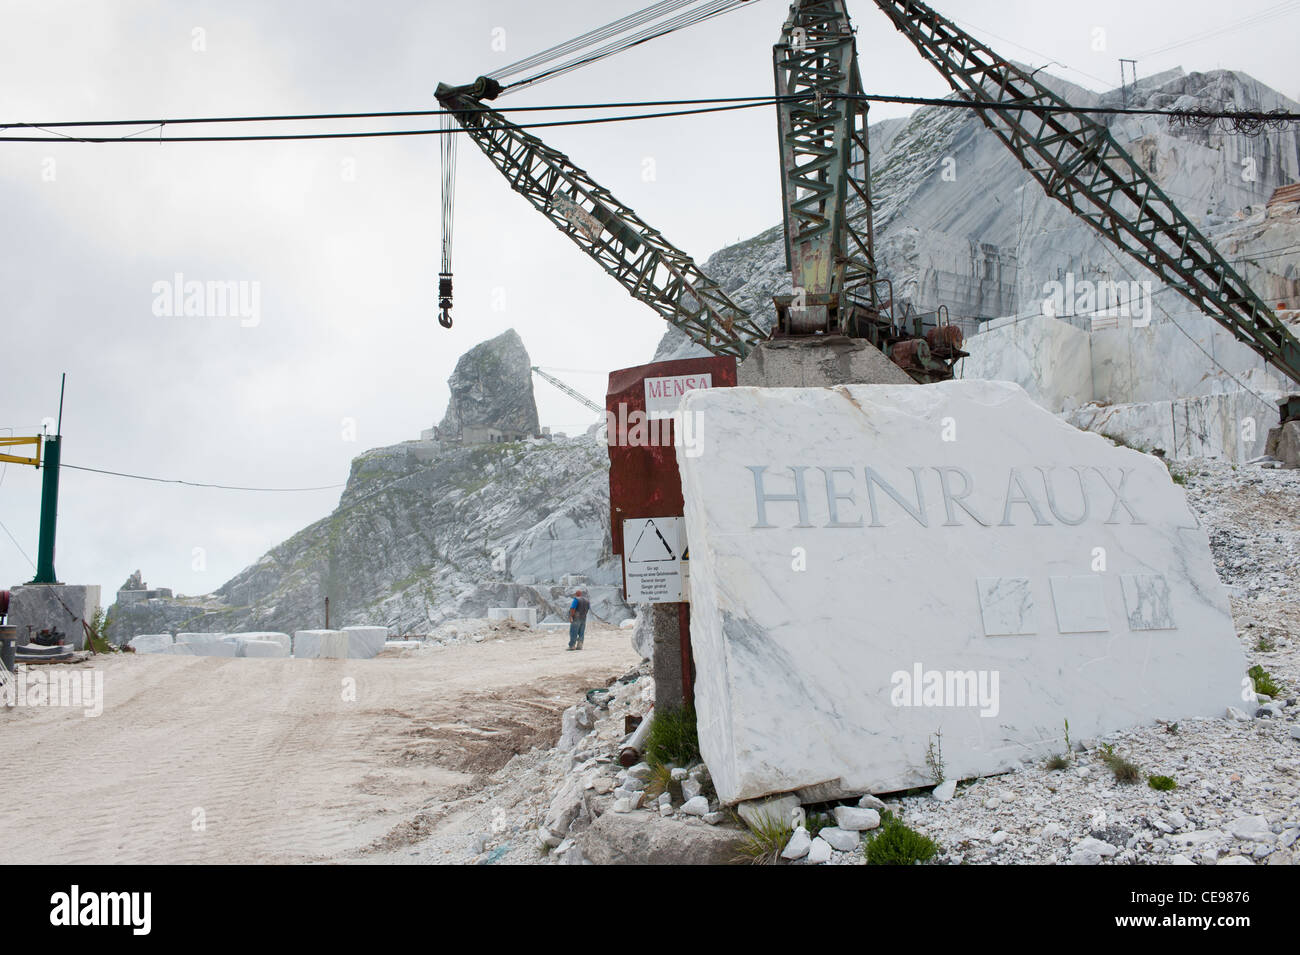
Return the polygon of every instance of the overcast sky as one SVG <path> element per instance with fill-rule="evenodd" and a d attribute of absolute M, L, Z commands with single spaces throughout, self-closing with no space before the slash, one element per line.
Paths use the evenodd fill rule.
<path fill-rule="evenodd" d="M 434 320 L 439 248 L 438 142 L 433 136 L 305 143 L 122 145 L 0 143 L 0 300 L 4 333 L 0 433 L 33 434 L 57 411 L 59 374 L 67 373 L 64 463 L 202 482 L 279 487 L 341 484 L 356 453 L 417 436 L 442 416 L 454 360 L 473 344 L 514 326 L 537 364 L 561 369 L 571 385 L 600 401 L 607 370 L 649 361 L 663 327 L 508 187 L 471 143 L 462 139 L 457 203 L 455 328 L 446 332 Z M 436 82 L 462 83 L 646 5 L 648 0 L 346 2 L 313 0 L 82 2 L 1 0 L 0 5 L 0 123 L 433 108 Z M 1233 29 L 1277 1 L 1101 0 L 1086 4 L 1026 0 L 942 0 L 936 6 L 1003 53 L 1099 91 L 1119 84 L 1119 57 L 1138 57 L 1141 76 L 1172 67 L 1240 69 L 1294 98 L 1300 95 L 1295 45 L 1300 3 L 1285 4 L 1282 16 Z M 182 593 L 208 593 L 284 538 L 333 509 L 339 490 L 273 494 L 167 486 L 64 469 L 56 566 L 64 582 L 102 584 L 106 605 L 131 570 Z M 698 260 L 780 219 L 773 116 L 765 110 L 541 132 L 547 139 Z M 772 91 L 771 49 L 789 5 L 781 0 L 753 0 L 749 7 L 512 96 L 503 106 L 759 94 Z M 942 96 L 948 86 L 871 3 L 852 0 L 867 91 Z M 0 588 L 30 580 L 37 539 L 40 474 L 8 464 L 0 485 L 0 549 Z M 157 316 L 155 286 L 181 273 L 186 281 L 238 280 L 259 291 L 257 318 Z M 591 423 L 587 411 L 543 382 L 535 383 L 542 423 L 571 432 Z M 1159 48 L 1208 33 L 1209 37 L 1157 54 Z M 363 119 L 336 128 L 385 128 Z M 905 112 L 881 107 L 873 120 Z"/>

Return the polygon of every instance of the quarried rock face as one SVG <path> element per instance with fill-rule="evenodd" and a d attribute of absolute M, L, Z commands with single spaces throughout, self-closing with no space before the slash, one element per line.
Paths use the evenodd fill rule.
<path fill-rule="evenodd" d="M 731 388 L 692 393 L 682 407 L 707 422 L 701 454 L 679 458 L 691 555 L 692 629 L 700 745 L 721 799 L 727 803 L 793 790 L 810 799 L 900 790 L 933 782 L 936 770 L 952 780 L 1006 771 L 1013 762 L 1062 751 L 1065 719 L 1074 738 L 1093 737 L 1154 720 L 1220 716 L 1242 696 L 1245 663 L 1206 537 L 1162 461 L 1062 423 L 1010 382 L 956 381 L 926 386 L 853 385 L 830 388 Z"/>
<path fill-rule="evenodd" d="M 538 434 L 539 426 L 533 391 L 530 358 L 518 334 L 511 328 L 495 338 L 481 343 L 461 356 L 448 383 L 451 394 L 447 410 L 438 431 L 440 437 L 469 444 L 516 440 Z"/>

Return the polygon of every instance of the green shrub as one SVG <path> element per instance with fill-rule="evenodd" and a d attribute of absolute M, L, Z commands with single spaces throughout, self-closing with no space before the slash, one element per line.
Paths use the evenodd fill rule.
<path fill-rule="evenodd" d="M 1161 775 L 1150 775 L 1148 778 L 1148 785 L 1153 789 L 1161 791 L 1168 791 L 1177 788 L 1177 783 L 1172 777 Z"/>
<path fill-rule="evenodd" d="M 1274 682 L 1269 673 L 1259 665 L 1255 665 L 1248 670 L 1248 674 L 1253 682 L 1256 693 L 1260 693 L 1273 697 L 1282 695 L 1282 689 Z"/>
<path fill-rule="evenodd" d="M 929 838 L 911 829 L 895 817 L 891 811 L 881 811 L 881 825 L 877 830 L 868 833 L 863 849 L 868 865 L 911 865 L 927 861 L 934 857 L 939 851 L 939 845 Z"/>
<path fill-rule="evenodd" d="M 700 759 L 695 710 L 691 706 L 684 706 L 660 712 L 657 708 L 646 741 L 646 760 L 652 765 L 659 764 L 664 765 L 669 764 L 685 767 Z"/>

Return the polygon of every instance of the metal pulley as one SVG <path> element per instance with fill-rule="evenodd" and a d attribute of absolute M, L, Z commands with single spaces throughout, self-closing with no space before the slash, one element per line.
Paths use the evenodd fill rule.
<path fill-rule="evenodd" d="M 449 329 L 453 326 L 453 321 L 450 315 L 450 310 L 452 306 L 452 275 L 448 273 L 439 273 L 439 297 L 438 306 L 440 310 L 438 321 L 441 326 Z"/>

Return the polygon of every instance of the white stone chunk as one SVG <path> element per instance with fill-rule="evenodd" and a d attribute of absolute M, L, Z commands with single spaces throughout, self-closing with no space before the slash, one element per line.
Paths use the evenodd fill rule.
<path fill-rule="evenodd" d="M 806 829 L 801 827 L 795 830 L 781 854 L 782 858 L 792 861 L 803 858 L 808 854 L 812 841 Z"/>
<path fill-rule="evenodd" d="M 200 655 L 195 652 L 195 647 L 189 644 L 183 644 L 177 643 L 164 646 L 154 652 L 173 655 L 192 656 Z"/>
<path fill-rule="evenodd" d="M 947 802 L 954 798 L 957 782 L 956 780 L 946 780 L 934 788 L 931 793 L 932 799 L 939 802 Z"/>
<path fill-rule="evenodd" d="M 843 852 L 855 851 L 859 846 L 861 841 L 860 832 L 842 829 L 838 827 L 825 827 L 819 831 L 819 837 L 825 840 L 833 849 Z"/>
<path fill-rule="evenodd" d="M 879 812 L 873 809 L 844 806 L 837 806 L 833 811 L 838 828 L 851 831 L 857 831 L 870 830 L 879 827 L 881 820 Z"/>
<path fill-rule="evenodd" d="M 709 803 L 707 798 L 703 796 L 697 796 L 684 802 L 680 809 L 686 813 L 702 817 L 710 811 Z"/>
<path fill-rule="evenodd" d="M 692 641 L 697 669 L 696 698 L 701 750 L 721 802 L 731 804 L 787 791 L 814 792 L 824 801 L 870 792 L 895 792 L 933 782 L 925 751 L 941 726 L 945 771 L 953 780 L 994 774 L 1049 756 L 1068 717 L 1072 735 L 1095 737 L 1151 721 L 1216 717 L 1237 702 L 1246 666 L 1205 535 L 1162 461 L 1070 426 L 1038 406 L 1016 385 L 965 379 L 923 386 L 850 385 L 833 388 L 717 388 L 688 393 L 681 408 L 704 423 L 692 455 L 679 454 L 692 580 Z M 1097 548 L 1105 549 L 1105 571 L 1093 571 Z"/>
<path fill-rule="evenodd" d="M 809 849 L 805 858 L 808 864 L 822 864 L 830 860 L 832 848 L 828 842 L 822 839 L 820 835 L 812 839 Z"/>

